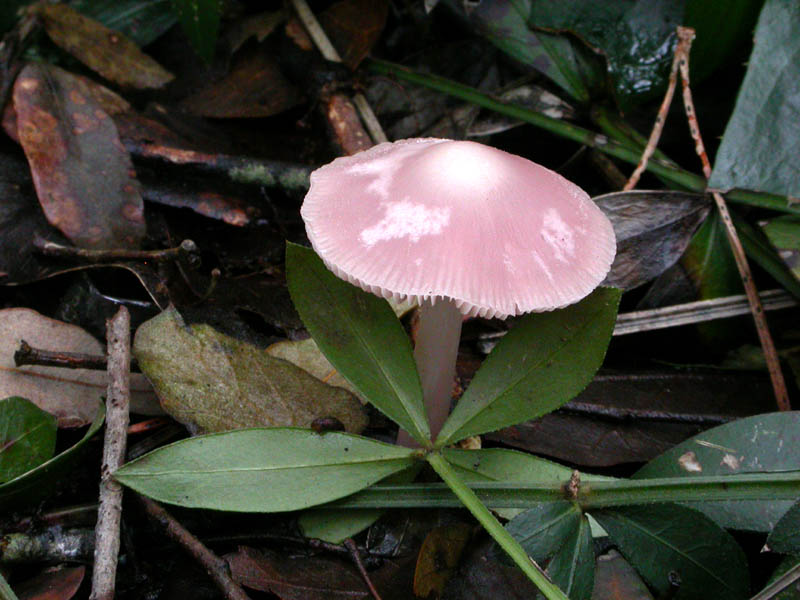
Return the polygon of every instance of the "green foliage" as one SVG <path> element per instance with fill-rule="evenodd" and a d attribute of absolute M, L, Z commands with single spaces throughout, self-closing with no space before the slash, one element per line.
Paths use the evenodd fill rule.
<path fill-rule="evenodd" d="M 172 7 L 179 20 L 184 32 L 195 51 L 205 62 L 210 62 L 213 57 L 218 34 L 222 9 L 221 0 L 171 0 Z"/>
<path fill-rule="evenodd" d="M 795 503 L 781 518 L 770 533 L 767 540 L 767 546 L 773 551 L 785 554 L 800 554 L 800 503 Z"/>
<path fill-rule="evenodd" d="M 57 426 L 56 417 L 40 409 L 26 398 L 10 397 L 0 400 L 0 483 L 5 483 L 40 465 L 51 458 L 55 449 Z"/>

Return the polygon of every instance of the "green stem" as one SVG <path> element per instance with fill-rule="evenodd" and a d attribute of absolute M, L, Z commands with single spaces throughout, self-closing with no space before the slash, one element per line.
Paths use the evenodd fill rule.
<path fill-rule="evenodd" d="M 0 575 L 0 600 L 18 600 L 17 596 L 2 575 Z"/>
<path fill-rule="evenodd" d="M 584 480 L 580 487 L 578 501 L 584 509 L 638 505 L 652 503 L 751 500 L 765 501 L 796 500 L 800 497 L 800 471 L 786 472 L 642 479 L 624 479 L 604 481 Z M 417 484 L 402 486 L 373 486 L 336 503 L 337 507 L 349 508 L 384 507 L 456 507 L 460 504 L 447 487 L 440 484 Z M 514 482 L 469 482 L 468 487 L 478 500 L 493 508 L 527 508 L 536 503 L 564 500 L 563 482 L 556 482 L 535 484 Z"/>
<path fill-rule="evenodd" d="M 571 123 L 552 118 L 523 107 L 508 104 L 473 88 L 439 76 L 416 72 L 401 65 L 377 59 L 368 59 L 365 63 L 372 71 L 433 89 L 522 121 L 585 145 L 634 165 L 638 164 L 642 151 L 636 148 L 631 140 L 623 144 Z M 647 170 L 661 177 L 672 184 L 687 190 L 699 193 L 706 192 L 706 180 L 701 176 L 678 167 L 672 163 L 653 156 L 648 163 Z M 792 203 L 785 197 L 773 194 L 738 189 L 726 192 L 726 198 L 730 201 L 787 212 L 800 214 L 800 203 Z"/>
<path fill-rule="evenodd" d="M 519 544 L 497 520 L 475 494 L 458 476 L 455 470 L 439 452 L 433 452 L 426 455 L 429 463 L 463 504 L 483 526 L 486 530 L 542 592 L 548 600 L 568 600 L 567 596 L 556 586 L 549 579 L 541 569 L 527 554 Z"/>

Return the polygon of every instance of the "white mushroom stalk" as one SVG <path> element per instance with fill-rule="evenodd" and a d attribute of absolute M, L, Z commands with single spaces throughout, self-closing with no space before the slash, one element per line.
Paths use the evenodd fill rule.
<path fill-rule="evenodd" d="M 529 312 L 553 310 L 576 302 L 594 290 L 610 268 L 616 250 L 612 225 L 585 192 L 556 173 L 523 158 L 478 143 L 435 139 L 412 139 L 378 145 L 357 155 L 339 158 L 311 174 L 311 186 L 301 210 L 310 243 L 333 273 L 379 296 L 416 300 L 422 307 L 415 354 L 434 440 L 449 411 L 462 318 L 469 316 L 504 318 Z M 402 432 L 398 442 L 410 444 L 410 438 Z"/>

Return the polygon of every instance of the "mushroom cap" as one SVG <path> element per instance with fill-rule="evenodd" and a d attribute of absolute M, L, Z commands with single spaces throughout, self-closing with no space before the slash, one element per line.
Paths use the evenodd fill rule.
<path fill-rule="evenodd" d="M 504 318 L 528 312 L 552 310 L 576 302 L 592 291 L 604 278 L 615 256 L 615 238 L 611 223 L 583 190 L 551 170 L 520 157 L 476 142 L 421 138 L 380 144 L 356 155 L 338 158 L 311 173 L 311 184 L 301 210 L 310 242 L 323 261 L 337 276 L 380 296 L 419 301 L 451 299 L 464 315 Z"/>

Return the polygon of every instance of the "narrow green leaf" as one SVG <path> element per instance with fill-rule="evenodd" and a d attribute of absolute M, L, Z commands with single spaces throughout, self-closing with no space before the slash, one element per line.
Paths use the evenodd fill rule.
<path fill-rule="evenodd" d="M 745 555 L 732 536 L 699 512 L 673 503 L 598 511 L 591 514 L 608 533 L 625 557 L 660 596 L 670 593 L 670 574 L 676 573 L 681 583 L 675 598 L 682 600 L 717 598 L 732 600 L 747 598 L 749 590 L 749 573 Z"/>
<path fill-rule="evenodd" d="M 340 279 L 327 269 L 320 258 L 312 250 L 293 244 L 287 244 L 286 255 L 288 287 L 296 308 L 308 330 L 332 365 L 372 404 L 407 431 L 422 445 L 429 444 L 430 434 L 423 403 L 421 386 L 414 361 L 410 342 L 394 313 L 385 301 Z"/>
<path fill-rule="evenodd" d="M 575 503 L 564 500 L 553 503 L 539 503 L 526 510 L 506 524 L 506 529 L 520 544 L 531 557 L 538 562 L 544 561 L 558 552 L 565 540 L 578 528 L 582 515 L 580 507 Z"/>
<path fill-rule="evenodd" d="M 306 429 L 273 428 L 269 429 L 248 429 L 196 437 L 163 447 L 125 465 L 115 473 L 115 478 L 124 485 L 157 500 L 180 506 L 244 512 L 275 512 L 301 509 L 340 498 L 358 491 L 387 476 L 407 468 L 414 463 L 416 451 L 340 432 L 316 433 Z"/>
<path fill-rule="evenodd" d="M 548 564 L 546 571 L 556 585 L 565 592 L 571 600 L 587 600 L 591 599 L 594 583 L 595 558 L 590 524 L 586 516 L 582 515 L 559 549 Z"/>
<path fill-rule="evenodd" d="M 178 18 L 185 33 L 195 51 L 204 60 L 208 62 L 213 58 L 219 28 L 222 5 L 220 0 L 171 0 L 173 9 Z"/>
<path fill-rule="evenodd" d="M 602 362 L 612 333 L 621 292 L 613 288 L 599 288 L 581 302 L 557 311 L 545 313 L 532 313 L 524 316 L 502 340 L 484 362 L 437 437 L 436 446 L 442 447 L 469 436 L 495 430 L 535 418 L 554 410 L 574 397 L 589 383 Z"/>
<path fill-rule="evenodd" d="M 738 420 L 706 431 L 678 445 L 654 459 L 634 474 L 633 479 L 675 477 L 695 478 L 700 476 L 780 472 L 800 470 L 800 412 L 794 411 L 759 415 Z M 765 500 L 718 502 L 704 502 L 693 505 L 724 528 L 768 532 L 794 501 L 770 498 Z"/>
<path fill-rule="evenodd" d="M 771 550 L 777 552 L 785 554 L 800 554 L 800 502 L 793 505 L 781 518 L 777 523 L 767 538 L 767 544 Z"/>
<path fill-rule="evenodd" d="M 57 426 L 57 420 L 55 416 L 42 410 L 28 400 L 20 397 L 11 397 L 0 400 L 0 483 L 11 480 L 36 467 L 51 458 L 55 450 Z"/>
<path fill-rule="evenodd" d="M 788 292 L 800 300 L 800 282 L 770 243 L 765 233 L 755 228 L 749 223 L 740 218 L 736 218 L 734 222 L 742 244 L 748 256 L 757 264 L 768 273 Z"/>
<path fill-rule="evenodd" d="M 88 441 L 101 427 L 104 422 L 105 412 L 104 406 L 101 404 L 94 420 L 82 439 L 71 447 L 33 469 L 22 474 L 15 478 L 0 485 L 0 510 L 8 510 L 19 507 L 29 507 L 35 502 L 47 496 L 56 486 L 59 480 L 73 465 L 75 460 L 80 456 L 80 452 Z"/>

